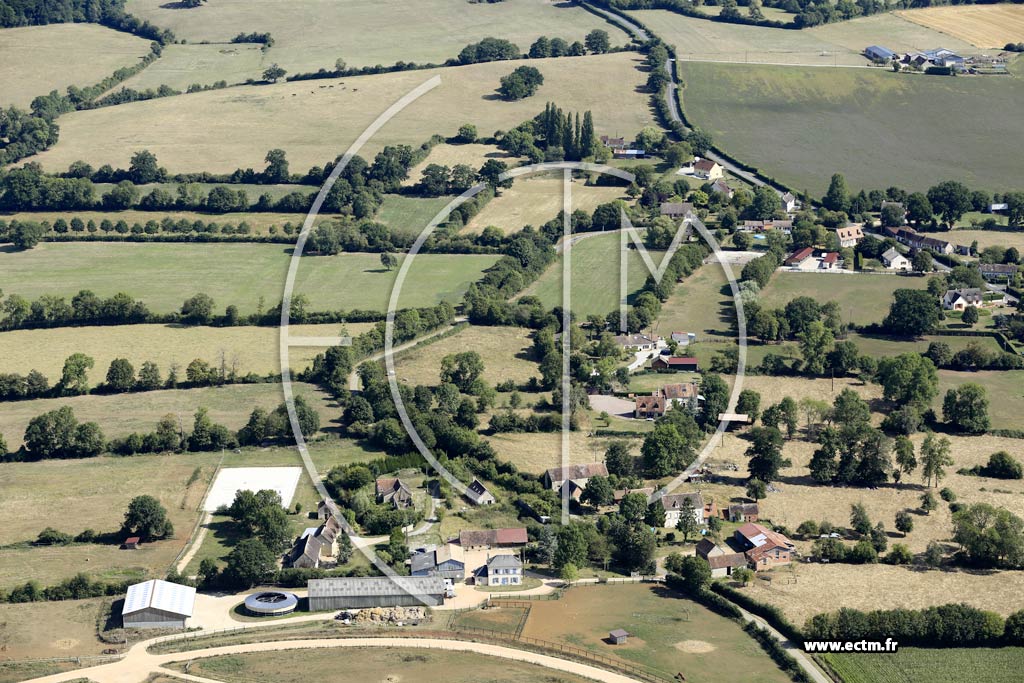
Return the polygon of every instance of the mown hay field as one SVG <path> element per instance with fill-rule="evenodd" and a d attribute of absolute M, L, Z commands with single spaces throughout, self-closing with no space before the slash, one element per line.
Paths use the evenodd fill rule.
<path fill-rule="evenodd" d="M 893 50 L 927 49 L 942 46 L 955 50 L 969 49 L 971 45 L 928 28 L 917 25 L 892 14 L 882 14 L 800 30 L 769 28 L 711 21 L 680 15 L 664 10 L 643 10 L 629 13 L 643 22 L 657 35 L 668 43 L 676 46 L 679 58 L 684 61 L 697 61 L 828 66 L 840 65 L 844 66 L 865 65 L 867 61 L 862 52 L 865 47 L 874 44 L 884 45 Z"/>
<path fill-rule="evenodd" d="M 52 90 L 64 91 L 70 85 L 84 87 L 99 82 L 120 68 L 133 66 L 149 52 L 149 42 L 129 34 L 93 24 L 69 24 L 38 26 L 0 29 L 0 106 L 7 107 L 12 105 L 27 109 L 34 97 L 47 94 Z"/>
<path fill-rule="evenodd" d="M 388 194 L 375 215 L 374 220 L 389 226 L 395 234 L 418 236 L 450 201 L 451 197 L 425 198 L 394 194 Z"/>
<path fill-rule="evenodd" d="M 259 79 L 264 69 L 272 63 L 265 51 L 257 44 L 218 44 L 201 44 L 169 45 L 164 47 L 161 58 L 139 74 L 127 80 L 123 85 L 137 90 L 155 89 L 163 85 L 185 92 L 192 84 L 211 85 L 219 81 L 226 81 L 228 85 L 242 83 L 249 79 Z"/>
<path fill-rule="evenodd" d="M 626 662 L 660 671 L 667 678 L 679 671 L 693 683 L 750 680 L 750 672 L 757 671 L 756 680 L 768 683 L 788 680 L 754 641 L 743 632 L 738 625 L 663 587 L 645 584 L 580 586 L 572 588 L 558 601 L 539 601 L 533 604 L 523 632 L 524 636 L 565 643 Z M 606 642 L 609 630 L 624 628 L 630 635 L 626 644 L 611 646 Z"/>
<path fill-rule="evenodd" d="M 1024 249 L 1024 230 L 981 230 L 957 229 L 949 235 L 950 239 L 959 244 L 970 245 L 977 240 L 979 249 L 983 249 L 990 246 L 997 246 L 1005 248 L 1015 247 L 1019 251 Z"/>
<path fill-rule="evenodd" d="M 1024 651 L 1020 648 L 961 648 L 939 649 L 901 648 L 898 653 L 879 655 L 833 653 L 816 656 L 821 660 L 846 683 L 945 683 L 951 680 L 970 680 L 976 683 L 1013 683 L 1020 679 L 1020 667 L 1024 657 Z"/>
<path fill-rule="evenodd" d="M 597 27 L 608 31 L 615 46 L 629 42 L 623 31 L 574 5 L 533 0 L 507 0 L 501 3 L 468 3 L 463 0 L 419 0 L 413 13 L 401 0 L 351 0 L 342 4 L 325 0 L 293 0 L 287 3 L 262 3 L 257 14 L 246 0 L 222 0 L 192 9 L 182 9 L 161 0 L 129 0 L 126 10 L 159 26 L 169 28 L 189 42 L 225 42 L 241 32 L 270 32 L 275 45 L 266 51 L 260 65 L 278 63 L 292 73 L 332 68 L 340 57 L 350 66 L 390 65 L 399 61 L 441 63 L 456 56 L 464 46 L 488 36 L 506 38 L 526 50 L 539 35 L 582 41 L 587 32 Z"/>
<path fill-rule="evenodd" d="M 156 362 L 164 379 L 172 365 L 177 365 L 179 377 L 191 361 L 199 358 L 219 368 L 223 359 L 228 369 L 235 368 L 239 374 L 256 373 L 262 375 L 281 372 L 280 351 L 280 329 L 276 327 L 193 327 L 154 324 L 142 325 L 83 327 L 7 331 L 0 334 L 0 373 L 26 374 L 29 369 L 39 370 L 54 383 L 59 379 L 65 358 L 74 353 L 84 353 L 96 360 L 91 376 L 96 383 L 102 381 L 111 361 L 117 358 L 127 358 L 138 371 L 144 361 Z M 303 336 L 316 337 L 341 336 L 342 331 L 353 337 L 372 328 L 374 323 L 351 323 L 353 324 L 289 325 L 291 337 Z M 296 372 L 303 370 L 323 348 L 294 346 L 290 350 L 290 368 Z"/>
<path fill-rule="evenodd" d="M 1001 4 L 997 5 L 957 6 L 934 7 L 896 12 L 902 18 L 980 47 L 1000 49 L 1008 42 L 1020 42 L 1024 36 L 1024 7 L 1012 4 Z"/>
<path fill-rule="evenodd" d="M 494 226 L 506 234 L 516 232 L 527 225 L 538 227 L 557 217 L 563 206 L 563 194 L 564 182 L 561 173 L 546 173 L 542 175 L 525 177 L 515 180 L 512 188 L 503 190 L 482 209 L 466 227 L 464 231 L 481 232 L 485 227 Z M 569 188 L 572 210 L 581 209 L 591 214 L 598 205 L 620 199 L 626 199 L 625 187 L 588 185 L 577 180 L 571 183 Z"/>
<path fill-rule="evenodd" d="M 1024 183 L 1018 159 L 1024 149 L 1024 118 L 1014 115 L 1024 92 L 1024 80 L 1016 75 L 1005 77 L 946 78 L 866 69 L 830 69 L 689 62 L 681 64 L 686 114 L 692 123 L 712 133 L 718 145 L 749 164 L 795 188 L 822 195 L 832 174 L 842 172 L 851 188 L 882 188 L 893 185 L 912 191 L 926 189 L 942 178 L 956 178 L 968 185 L 993 191 L 1008 190 Z M 885 149 L 885 164 L 863 154 L 863 149 Z M 912 117 L 915 125 L 904 125 Z"/>
<path fill-rule="evenodd" d="M 570 111 L 593 110 L 596 132 L 632 136 L 654 121 L 647 97 L 635 93 L 646 81 L 639 55 L 629 52 L 588 57 L 529 60 L 546 78 L 534 96 L 510 103 L 496 97 L 499 79 L 514 69 L 519 63 L 497 62 L 441 69 L 232 88 L 70 113 L 61 118 L 61 140 L 52 148 L 33 158 L 49 170 L 64 170 L 74 160 L 85 159 L 97 167 L 105 163 L 124 168 L 135 151 L 148 148 L 170 172 L 201 171 L 230 173 L 238 168 L 262 168 L 268 149 L 284 148 L 293 169 L 302 171 L 341 155 L 381 113 L 406 94 L 437 75 L 442 83 L 413 103 L 382 128 L 360 152 L 368 160 L 387 144 L 420 145 L 435 134 L 454 136 L 462 123 L 473 123 L 486 134 L 511 128 L 539 114 L 549 100 Z"/>
<path fill-rule="evenodd" d="M 444 680 L 450 683 L 473 683 L 498 680 L 509 683 L 531 683 L 542 680 L 554 683 L 583 683 L 588 679 L 530 664 L 468 652 L 438 652 L 420 648 L 346 647 L 345 648 L 296 650 L 210 657 L 189 662 L 189 673 L 230 683 L 248 683 L 252 681 L 275 681 L 279 683 L 302 683 L 310 676 L 329 677 L 342 670 L 353 680 L 410 681 L 414 680 L 433 681 Z M 180 670 L 181 666 L 171 664 L 172 668 Z"/>
<path fill-rule="evenodd" d="M 185 299 L 202 292 L 213 297 L 218 315 L 229 305 L 235 305 L 243 315 L 269 309 L 281 302 L 292 249 L 289 245 L 257 244 L 123 243 L 44 243 L 27 252 L 0 252 L 0 287 L 7 295 L 18 294 L 30 300 L 46 293 L 70 298 L 83 288 L 105 297 L 122 291 L 146 303 L 152 312 L 165 313 L 179 310 Z M 310 310 L 386 310 L 398 270 L 385 271 L 377 253 L 347 253 L 334 256 L 303 256 L 297 271 L 295 293 L 308 296 Z M 400 308 L 427 306 L 443 301 L 458 302 L 465 291 L 498 257 L 493 255 L 447 255 L 419 254 L 410 268 L 399 299 Z"/>
<path fill-rule="evenodd" d="M 532 343 L 529 330 L 511 327 L 491 327 L 469 326 L 458 333 L 396 355 L 395 368 L 398 381 L 412 385 L 436 385 L 440 383 L 439 374 L 442 359 L 446 356 L 466 351 L 475 351 L 481 355 L 485 368 L 482 377 L 491 386 L 506 380 L 512 380 L 518 385 L 524 384 L 532 377 L 539 375 L 538 365 L 532 358 Z"/>
<path fill-rule="evenodd" d="M 620 295 L 620 265 L 621 253 L 620 234 L 616 233 L 587 235 L 572 245 L 570 252 L 571 268 L 571 309 L 581 319 L 591 314 L 605 315 L 619 309 Z M 561 306 L 563 301 L 562 281 L 565 253 L 561 252 L 559 258 L 522 294 L 537 296 L 546 307 Z M 633 294 L 642 287 L 648 275 L 648 271 L 638 251 L 631 248 L 627 258 L 627 296 Z M 664 253 L 660 251 L 648 251 L 656 266 L 660 263 Z"/>

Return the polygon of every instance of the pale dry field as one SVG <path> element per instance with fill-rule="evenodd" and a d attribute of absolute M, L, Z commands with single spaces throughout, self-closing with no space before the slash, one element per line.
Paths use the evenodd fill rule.
<path fill-rule="evenodd" d="M 68 24 L 48 25 L 0 29 L 0 107 L 15 106 L 27 108 L 35 97 L 48 94 L 52 89 L 62 92 L 70 85 L 84 87 L 99 82 L 120 68 L 134 65 L 149 52 L 149 42 L 135 36 L 93 24 Z"/>
<path fill-rule="evenodd" d="M 110 598 L 92 598 L 83 600 L 44 602 L 17 604 L 0 604 L 0 655 L 5 659 L 27 659 L 68 657 L 82 655 L 98 655 L 108 646 L 101 643 L 95 636 L 97 616 L 108 603 Z"/>
<path fill-rule="evenodd" d="M 562 433 L 503 433 L 486 437 L 502 460 L 514 463 L 520 470 L 541 475 L 546 469 L 561 466 Z M 580 431 L 569 434 L 569 463 L 580 463 L 603 462 L 610 439 L 587 437 L 585 432 Z M 640 440 L 631 440 L 630 444 L 635 444 L 636 455 L 639 455 Z"/>
<path fill-rule="evenodd" d="M 30 368 L 39 370 L 54 383 L 59 379 L 64 361 L 71 353 L 81 352 L 95 359 L 95 368 L 89 373 L 95 383 L 102 381 L 111 361 L 116 358 L 127 358 L 138 371 L 144 361 L 156 362 L 164 379 L 173 363 L 178 365 L 180 377 L 192 359 L 200 358 L 218 368 L 223 358 L 229 368 L 234 366 L 240 374 L 256 373 L 261 375 L 281 372 L 280 353 L 280 329 L 276 327 L 194 327 L 155 324 L 145 325 L 82 327 L 12 331 L 0 333 L 0 373 L 26 374 Z M 373 328 L 374 323 L 351 323 L 344 326 L 336 324 L 290 326 L 290 336 L 324 337 L 341 335 L 343 327 L 348 335 L 355 336 Z M 316 354 L 325 349 L 315 347 L 291 347 L 291 369 L 296 372 L 306 368 Z"/>
<path fill-rule="evenodd" d="M 482 358 L 485 368 L 482 378 L 492 386 L 510 378 L 520 385 L 539 374 L 538 365 L 532 359 L 532 341 L 529 337 L 530 331 L 522 328 L 502 327 L 470 326 L 456 334 L 401 354 L 396 358 L 395 369 L 398 380 L 411 385 L 436 385 L 440 383 L 439 374 L 442 357 L 466 351 L 477 351 Z"/>
<path fill-rule="evenodd" d="M 982 48 L 1002 48 L 1006 43 L 1024 41 L 1024 7 L 1016 4 L 1000 4 L 994 5 L 946 6 L 902 11 L 895 13 L 910 21 L 927 27 Z"/>
<path fill-rule="evenodd" d="M 456 56 L 465 45 L 491 35 L 506 38 L 525 50 L 541 35 L 582 41 L 587 32 L 597 27 L 609 32 L 613 46 L 629 42 L 622 30 L 573 4 L 540 0 L 506 0 L 500 3 L 469 3 L 464 0 L 418 0 L 414 10 L 403 0 L 298 0 L 259 3 L 257 13 L 248 0 L 218 0 L 193 9 L 180 9 L 165 0 L 129 0 L 126 11 L 162 27 L 169 28 L 192 44 L 202 41 L 225 42 L 240 32 L 271 32 L 275 45 L 265 52 L 265 64 L 276 62 L 292 73 L 334 68 L 335 60 L 342 57 L 350 66 L 390 65 L 399 61 L 441 63 Z"/>
<path fill-rule="evenodd" d="M 364 129 L 395 101 L 437 75 L 442 83 L 394 118 L 362 149 L 362 156 L 370 159 L 386 144 L 420 145 L 433 134 L 453 136 L 461 124 L 469 122 L 488 133 L 514 126 L 539 114 L 548 100 L 572 111 L 593 110 L 596 132 L 632 136 L 653 121 L 647 98 L 635 95 L 635 89 L 644 83 L 647 75 L 638 69 L 640 58 L 634 53 L 528 61 L 546 77 L 535 96 L 514 103 L 495 98 L 499 80 L 519 63 L 496 62 L 451 68 L 336 79 L 240 87 L 76 112 L 61 117 L 61 140 L 53 148 L 33 158 L 51 170 L 63 170 L 76 159 L 88 159 L 95 167 L 105 163 L 125 168 L 133 152 L 148 148 L 170 172 L 197 171 L 230 172 L 240 167 L 262 168 L 267 149 L 285 149 L 293 171 L 305 170 L 342 154 Z"/>
<path fill-rule="evenodd" d="M 465 228 L 464 232 L 479 232 L 489 226 L 495 226 L 506 234 L 518 231 L 527 225 L 538 227 L 557 217 L 563 206 L 563 179 L 560 173 L 527 177 L 515 180 L 512 188 L 504 190 L 484 207 Z M 599 205 L 618 199 L 627 199 L 624 187 L 585 185 L 581 180 L 573 180 L 570 189 L 573 210 L 582 209 L 590 213 Z"/>
<path fill-rule="evenodd" d="M 523 157 L 515 157 L 493 145 L 479 143 L 457 144 L 449 144 L 445 143 L 434 146 L 425 160 L 410 170 L 408 178 L 403 182 L 403 186 L 412 186 L 419 182 L 424 168 L 432 164 L 444 165 L 450 168 L 460 164 L 467 164 L 477 171 L 488 159 L 496 159 L 504 162 L 511 167 L 517 166 Z M 477 131 L 482 136 L 490 135 L 493 131 Z"/>
<path fill-rule="evenodd" d="M 259 79 L 264 69 L 272 63 L 258 44 L 194 44 L 178 45 L 164 46 L 161 58 L 139 74 L 124 82 L 124 87 L 142 90 L 166 85 L 185 92 L 191 84 L 208 85 L 223 80 L 230 85 L 245 82 L 248 78 Z"/>
<path fill-rule="evenodd" d="M 958 229 L 949 236 L 958 243 L 968 245 L 977 240 L 979 249 L 983 249 L 990 246 L 997 246 L 1005 248 L 1015 247 L 1019 250 L 1024 249 L 1024 231 L 994 230 L 980 230 Z"/>

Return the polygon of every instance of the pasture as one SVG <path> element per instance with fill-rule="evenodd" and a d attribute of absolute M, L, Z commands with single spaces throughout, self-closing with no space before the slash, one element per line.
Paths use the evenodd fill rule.
<path fill-rule="evenodd" d="M 834 301 L 840 305 L 842 322 L 862 325 L 882 321 L 887 314 L 893 299 L 893 292 L 898 289 L 924 289 L 927 285 L 927 278 L 878 275 L 844 275 L 784 272 L 777 272 L 760 295 L 759 300 L 763 306 L 781 308 L 798 296 L 808 296 L 821 303 Z"/>
<path fill-rule="evenodd" d="M 562 461 L 562 433 L 501 433 L 488 436 L 487 439 L 497 452 L 501 460 L 515 464 L 520 470 L 540 475 L 547 469 L 560 466 Z M 602 462 L 609 440 L 589 437 L 583 432 L 573 432 L 568 435 L 569 443 L 569 462 L 573 464 L 579 463 Z"/>
<path fill-rule="evenodd" d="M 947 390 L 965 383 L 975 383 L 984 387 L 989 401 L 989 415 L 993 429 L 1019 429 L 1021 425 L 1021 412 L 1024 407 L 1024 371 L 993 371 L 959 372 L 948 370 L 939 370 L 939 394 L 934 402 L 935 409 L 941 415 L 942 400 Z M 1011 450 L 1019 451 L 1019 446 Z"/>
<path fill-rule="evenodd" d="M 582 586 L 571 588 L 558 601 L 539 601 L 533 604 L 523 632 L 524 636 L 570 644 L 596 653 L 660 671 L 667 677 L 678 672 L 694 683 L 749 680 L 750 672 L 758 671 L 757 680 L 765 683 L 787 681 L 788 677 L 778 670 L 756 642 L 745 634 L 738 625 L 663 587 L 645 584 Z M 631 634 L 626 644 L 614 646 L 607 644 L 608 631 L 621 627 Z"/>
<path fill-rule="evenodd" d="M 102 381 L 110 362 L 116 358 L 127 358 L 138 371 L 144 361 L 156 362 L 164 378 L 173 364 L 179 367 L 179 376 L 193 359 L 200 358 L 219 368 L 222 358 L 230 369 L 233 365 L 240 374 L 256 373 L 261 375 L 280 373 L 280 329 L 276 327 L 193 327 L 153 324 L 7 331 L 0 333 L 0 373 L 26 373 L 30 369 L 37 369 L 55 383 L 59 378 L 64 360 L 73 353 L 82 352 L 96 360 L 92 375 L 95 382 Z M 339 336 L 343 330 L 352 337 L 374 327 L 373 323 L 290 325 L 290 336 Z M 290 349 L 291 369 L 296 372 L 308 367 L 313 358 L 323 348 L 295 346 Z"/>
<path fill-rule="evenodd" d="M 439 376 L 441 360 L 445 356 L 469 350 L 478 352 L 483 360 L 485 369 L 481 377 L 491 386 L 506 380 L 514 380 L 518 386 L 524 384 L 532 377 L 539 375 L 538 365 L 532 358 L 532 342 L 529 330 L 523 328 L 469 326 L 457 333 L 396 355 L 395 364 L 396 377 L 401 382 L 411 385 L 436 385 L 440 383 Z"/>
<path fill-rule="evenodd" d="M 0 603 L 0 646 L 5 660 L 52 658 L 99 655 L 106 646 L 96 638 L 96 625 L 99 612 L 109 604 L 109 598 L 92 598 L 83 600 L 6 604 Z M 0 666 L 0 680 L 4 683 L 16 683 L 32 678 L 74 668 L 74 663 L 63 666 L 57 664 L 53 670 L 13 668 L 19 665 L 3 662 Z M 46 662 L 35 664 L 40 667 L 47 666 Z M 60 624 L 59 633 L 54 627 Z"/>
<path fill-rule="evenodd" d="M 139 74 L 126 81 L 122 86 L 138 90 L 155 89 L 163 85 L 185 92 L 192 84 L 209 85 L 224 80 L 229 85 L 242 83 L 249 79 L 260 79 L 263 70 L 272 63 L 259 44 L 219 44 L 193 44 L 165 46 L 160 59 Z"/>
<path fill-rule="evenodd" d="M 561 173 L 556 172 L 516 179 L 512 188 L 503 190 L 478 213 L 464 229 L 468 232 L 481 232 L 486 226 L 495 226 L 506 234 L 516 232 L 527 225 L 538 227 L 557 217 L 563 206 L 563 179 Z M 587 185 L 576 179 L 569 188 L 573 211 L 580 208 L 591 214 L 598 205 L 618 199 L 626 200 L 625 187 Z"/>
<path fill-rule="evenodd" d="M 228 305 L 236 305 L 242 315 L 270 309 L 281 301 L 292 247 L 267 244 L 219 244 L 214 248 L 201 244 L 175 243 L 44 243 L 27 252 L 0 252 L 0 288 L 8 295 L 17 293 L 30 300 L 46 293 L 70 298 L 82 289 L 90 289 L 102 297 L 124 292 L 146 303 L 154 313 L 176 312 L 187 298 L 202 292 L 213 297 L 218 314 Z M 304 256 L 297 271 L 295 293 L 308 296 L 310 310 L 386 310 L 398 270 L 385 271 L 377 253 L 348 253 L 335 256 Z M 492 255 L 424 255 L 417 256 L 406 278 L 399 303 L 401 307 L 430 306 L 442 301 L 458 302 L 466 289 L 499 257 Z"/>
<path fill-rule="evenodd" d="M 325 649 L 293 650 L 222 656 L 190 660 L 188 672 L 192 674 L 230 683 L 248 683 L 252 681 L 274 681 L 278 683 L 302 683 L 312 677 L 328 679 L 343 670 L 346 678 L 362 681 L 435 681 L 444 680 L 450 683 L 477 683 L 481 681 L 500 681 L 510 683 L 532 683 L 543 680 L 552 683 L 584 683 L 588 679 L 530 664 L 468 652 L 439 652 L 420 648 L 346 647 Z M 181 664 L 171 664 L 172 668 L 180 670 Z"/>
<path fill-rule="evenodd" d="M 388 194 L 375 215 L 374 220 L 389 226 L 395 234 L 418 236 L 435 217 L 450 201 L 451 197 L 425 198 L 393 194 Z"/>
<path fill-rule="evenodd" d="M 70 85 L 82 87 L 94 84 L 109 76 L 117 69 L 134 65 L 149 52 L 149 42 L 127 33 L 117 31 L 95 24 L 77 24 L 70 23 L 0 29 L 0 107 L 15 106 L 26 109 L 34 98 L 54 90 L 62 92 Z"/>
<path fill-rule="evenodd" d="M 505 102 L 494 95 L 500 78 L 515 68 L 516 63 L 496 62 L 430 70 L 232 88 L 70 113 L 61 118 L 61 139 L 54 147 L 33 158 L 49 170 L 63 170 L 76 159 L 86 159 L 96 167 L 105 163 L 124 168 L 135 151 L 148 148 L 170 172 L 201 171 L 230 173 L 238 168 L 262 168 L 267 149 L 284 148 L 293 169 L 304 170 L 340 155 L 381 113 L 406 94 L 437 75 L 442 83 L 392 119 L 360 152 L 368 160 L 387 144 L 419 145 L 435 134 L 454 136 L 462 123 L 474 123 L 484 134 L 511 128 L 540 113 L 549 100 L 570 111 L 592 110 L 597 133 L 632 136 L 654 121 L 647 97 L 635 93 L 646 81 L 639 55 L 629 52 L 588 57 L 529 60 L 546 78 L 534 96 L 515 102 Z M 478 7 L 505 5 L 463 5 L 468 12 Z"/>
<path fill-rule="evenodd" d="M 147 433 L 153 431 L 161 418 L 169 414 L 177 415 L 186 431 L 190 431 L 194 414 L 199 407 L 208 408 L 210 419 L 235 431 L 244 425 L 255 407 L 271 410 L 284 402 L 280 383 L 230 385 L 210 388 L 161 390 L 130 394 L 92 395 L 7 402 L 0 416 L 0 430 L 12 450 L 21 445 L 25 428 L 33 417 L 66 405 L 72 408 L 79 422 L 96 421 L 107 438 L 123 437 L 133 432 Z M 338 412 L 324 395 L 310 385 L 295 383 L 296 394 L 303 396 L 320 414 L 322 428 L 326 428 Z M 93 370 L 94 383 L 103 375 Z"/>
<path fill-rule="evenodd" d="M 668 44 L 675 44 L 680 61 L 731 62 L 745 64 L 778 64 L 820 66 L 864 66 L 868 61 L 860 54 L 866 46 L 873 44 L 885 45 L 894 50 L 927 49 L 942 46 L 955 50 L 971 49 L 969 44 L 928 28 L 912 23 L 892 14 L 882 14 L 800 30 L 794 30 L 715 22 L 681 15 L 664 10 L 643 10 L 628 13 L 639 19 Z M 778 20 L 785 17 L 770 17 Z"/>
<path fill-rule="evenodd" d="M 958 243 L 969 245 L 976 241 L 978 242 L 978 248 L 982 250 L 990 246 L 997 246 L 1005 248 L 1015 247 L 1019 251 L 1024 249 L 1024 230 L 983 230 L 957 229 L 949 234 L 950 238 Z"/>
<path fill-rule="evenodd" d="M 925 190 L 940 178 L 956 178 L 968 185 L 995 191 L 1012 189 L 1024 182 L 1017 159 L 1024 150 L 1024 119 L 1013 115 L 1024 92 L 1024 81 L 1019 76 L 956 78 L 903 74 L 867 69 L 831 69 L 697 63 L 679 65 L 685 82 L 684 105 L 689 121 L 713 134 L 717 143 L 734 155 L 791 186 L 818 195 L 824 193 L 832 173 L 842 172 L 852 190 L 898 186 L 910 191 Z M 862 153 L 864 149 L 884 149 L 885 163 L 880 165 Z M 916 125 L 903 125 L 912 115 Z"/>
<path fill-rule="evenodd" d="M 621 248 L 620 243 L 621 235 L 617 232 L 606 234 L 588 234 L 571 246 L 570 252 L 571 266 L 571 310 L 581 319 L 592 314 L 604 315 L 618 310 L 620 299 L 619 293 Z M 559 257 L 521 296 L 530 295 L 537 296 L 546 307 L 561 306 L 563 301 L 562 281 L 564 257 L 563 251 Z M 648 275 L 646 267 L 637 250 L 630 249 L 627 260 L 627 294 L 633 294 L 642 287 Z M 659 251 L 648 251 L 656 266 L 660 263 L 664 253 Z"/>
<path fill-rule="evenodd" d="M 982 48 L 1001 49 L 1007 42 L 1019 42 L 1024 34 L 1024 8 L 1012 4 L 995 5 L 930 7 L 923 9 L 896 12 L 897 16 Z"/>
<path fill-rule="evenodd" d="M 1020 679 L 1020 666 L 1024 653 L 1021 648 L 962 648 L 940 649 L 901 648 L 898 653 L 877 656 L 840 653 L 816 655 L 817 660 L 824 662 L 844 683 L 893 683 L 911 681 L 915 683 L 944 683 L 954 677 L 960 680 L 969 679 L 975 683 L 1012 683 Z"/>
<path fill-rule="evenodd" d="M 352 0 L 341 5 L 329 0 L 295 0 L 286 4 L 263 3 L 256 15 L 246 0 L 223 0 L 193 9 L 182 9 L 161 0 L 129 0 L 126 10 L 161 27 L 169 28 L 190 43 L 202 42 L 225 43 L 240 32 L 270 32 L 276 44 L 265 53 L 264 63 L 278 63 L 292 73 L 332 68 L 339 57 L 352 66 L 390 65 L 399 61 L 441 63 L 456 56 L 466 44 L 494 35 L 511 40 L 524 50 L 540 35 L 582 41 L 587 32 L 597 27 L 608 31 L 615 46 L 629 42 L 623 31 L 574 5 L 536 0 L 509 0 L 498 4 L 468 3 L 463 0 L 422 0 L 417 3 L 415 15 L 410 15 L 407 5 L 399 0 Z"/>

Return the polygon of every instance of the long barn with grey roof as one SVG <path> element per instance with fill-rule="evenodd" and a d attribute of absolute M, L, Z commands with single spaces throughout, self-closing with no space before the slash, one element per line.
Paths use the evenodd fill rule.
<path fill-rule="evenodd" d="M 307 585 L 310 611 L 323 611 L 341 609 L 427 605 L 432 606 L 442 605 L 445 592 L 444 578 L 439 577 L 338 577 L 340 578 L 310 579 Z"/>

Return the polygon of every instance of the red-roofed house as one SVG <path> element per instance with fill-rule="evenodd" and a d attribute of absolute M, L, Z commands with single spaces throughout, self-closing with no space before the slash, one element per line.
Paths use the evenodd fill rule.
<path fill-rule="evenodd" d="M 680 371 L 699 372 L 699 366 L 697 358 L 693 357 L 670 357 L 660 356 L 651 362 L 651 369 L 659 371 L 665 371 L 676 372 Z"/>
<path fill-rule="evenodd" d="M 833 269 L 838 266 L 839 254 L 836 252 L 828 252 L 821 258 L 821 269 Z"/>
<path fill-rule="evenodd" d="M 665 397 L 656 395 L 654 396 L 637 396 L 636 401 L 634 415 L 636 419 L 657 418 L 665 415 L 667 402 Z"/>
<path fill-rule="evenodd" d="M 713 181 L 721 178 L 725 175 L 723 169 L 718 163 L 708 159 L 698 159 L 693 165 L 694 175 L 699 178 Z"/>
<path fill-rule="evenodd" d="M 784 266 L 793 267 L 799 267 L 806 261 L 812 257 L 814 252 L 813 248 L 809 247 L 804 247 L 792 253 L 783 263 Z"/>
<path fill-rule="evenodd" d="M 777 565 L 790 563 L 796 546 L 785 536 L 756 523 L 748 522 L 737 528 L 734 534 L 736 541 L 744 550 L 746 556 L 755 571 L 767 570 Z"/>

